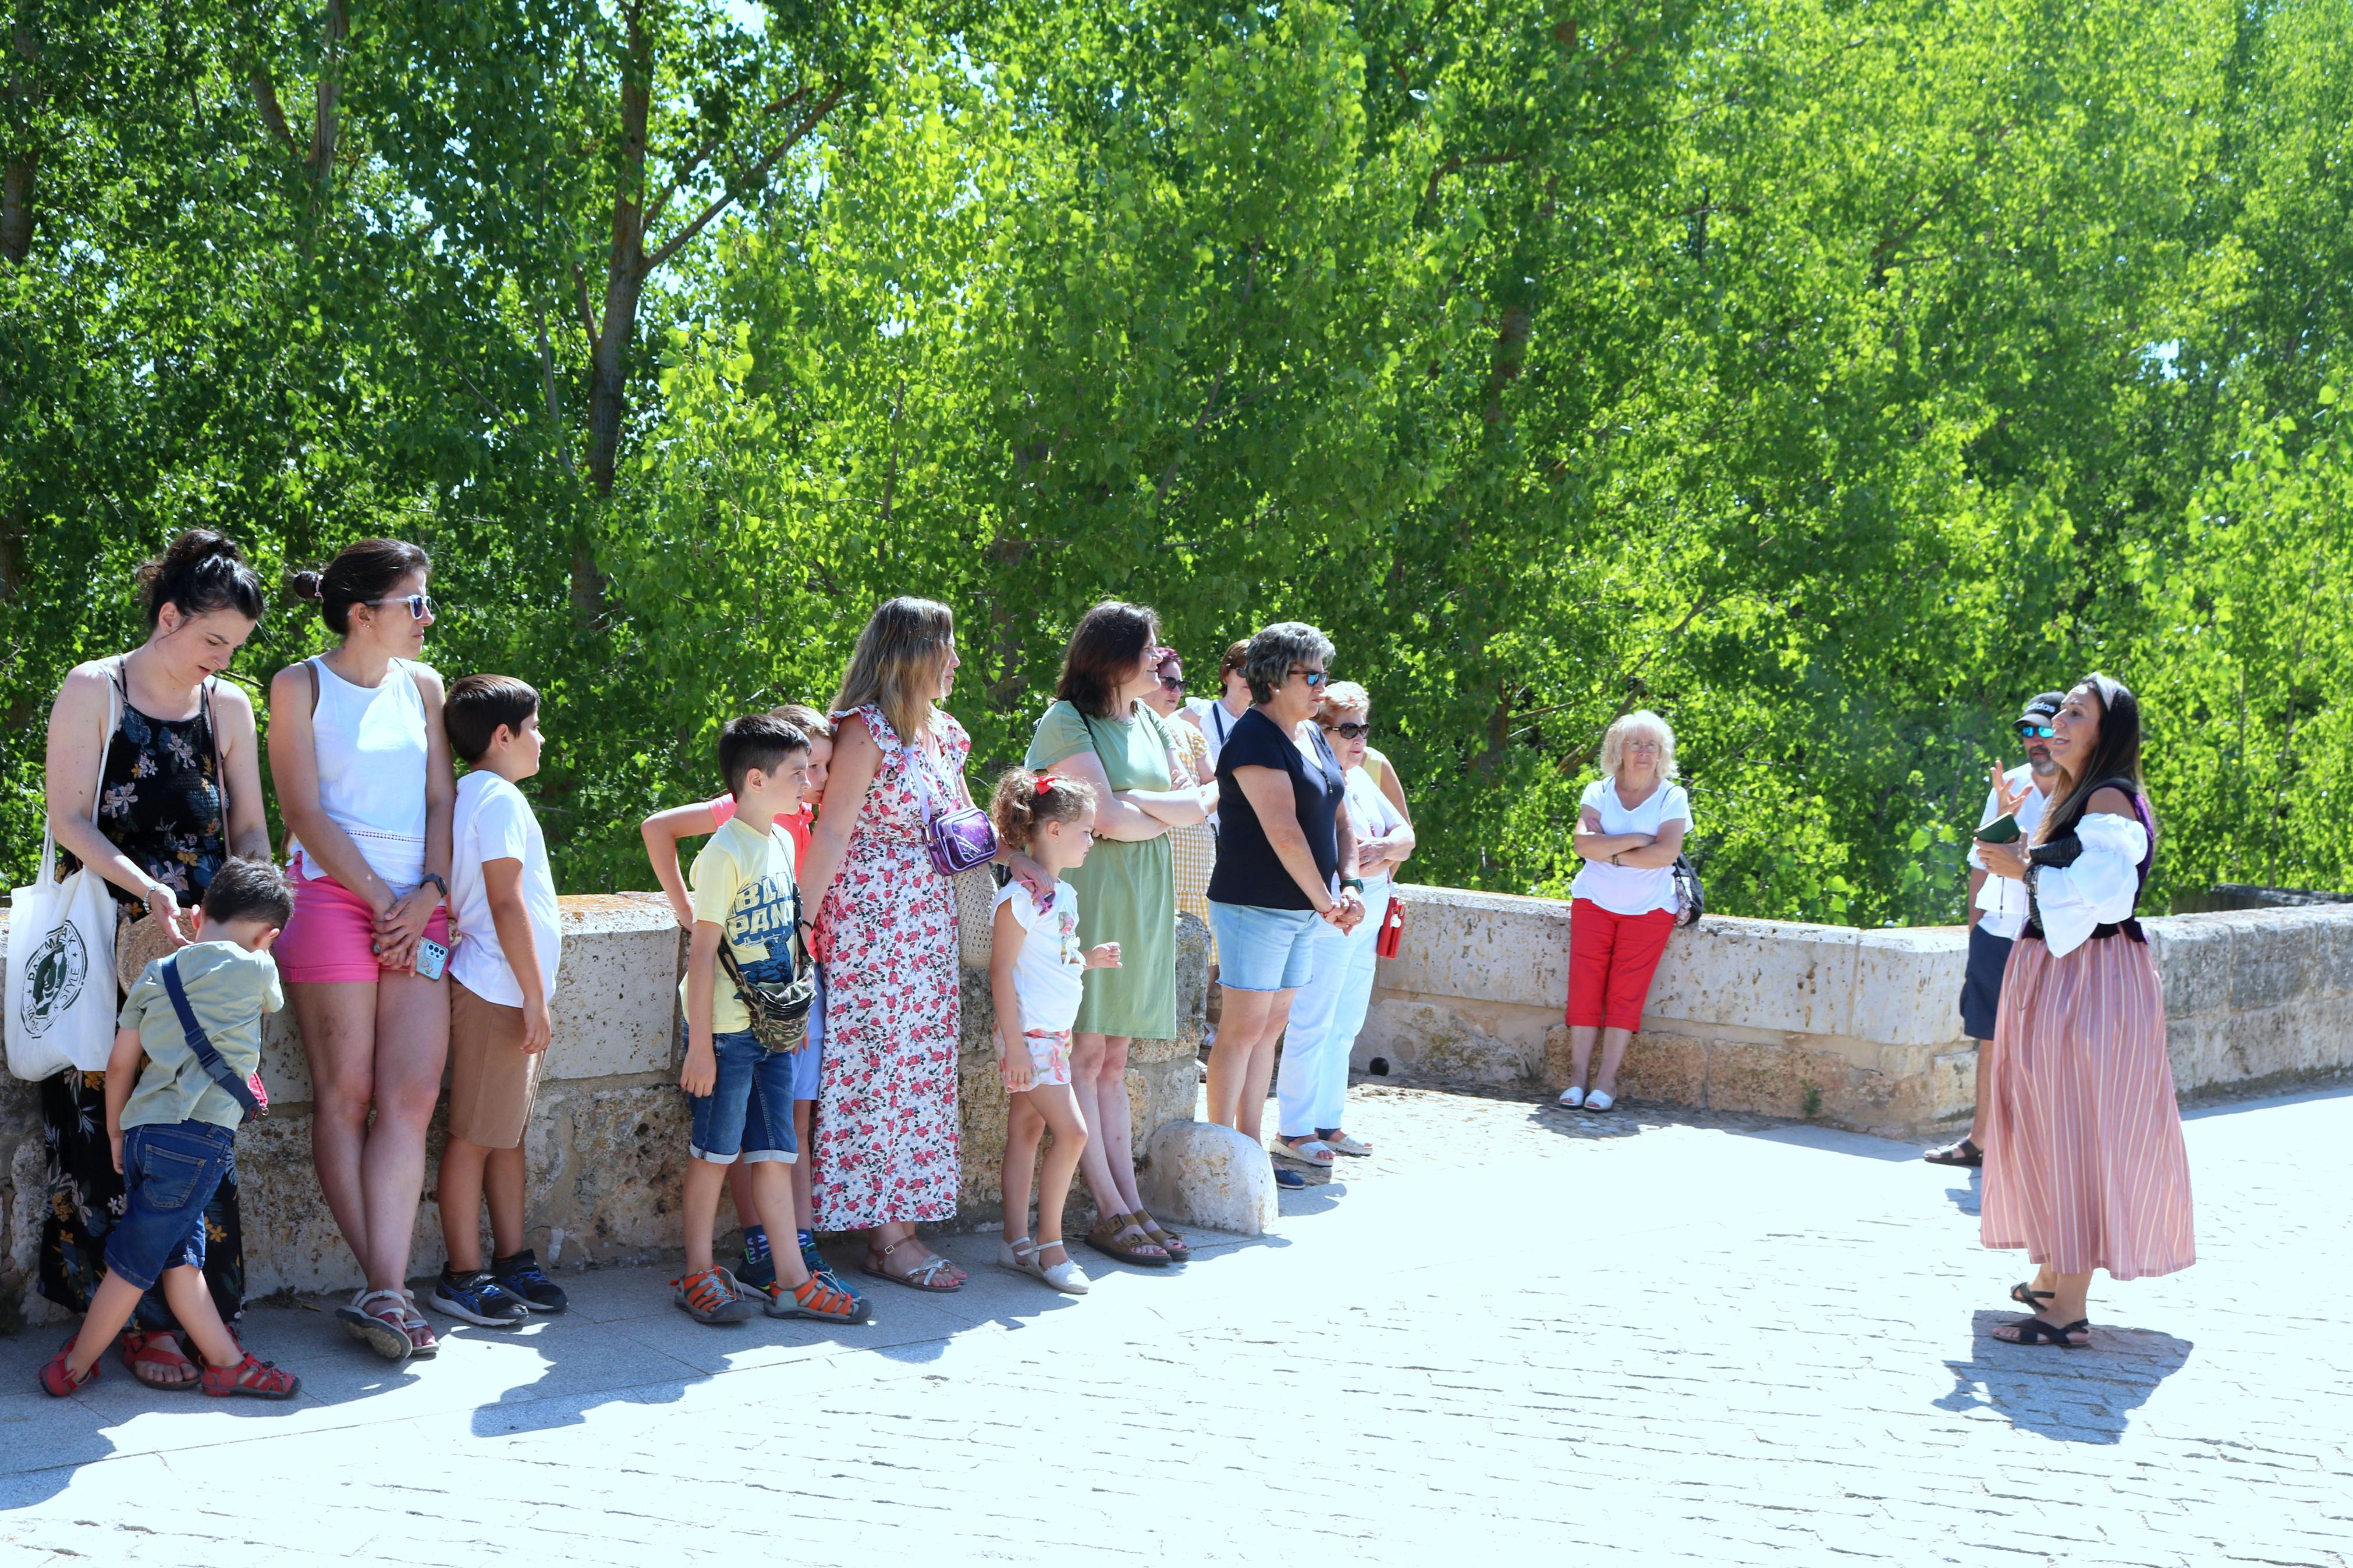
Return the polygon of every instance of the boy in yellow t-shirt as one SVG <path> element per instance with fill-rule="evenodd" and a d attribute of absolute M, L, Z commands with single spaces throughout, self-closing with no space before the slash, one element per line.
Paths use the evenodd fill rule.
<path fill-rule="evenodd" d="M 762 1213 L 791 1213 L 790 1165 L 799 1157 L 793 1128 L 793 1053 L 766 1051 L 755 1035 L 735 981 L 718 961 L 723 940 L 746 983 L 793 980 L 795 927 L 800 914 L 793 840 L 780 818 L 794 815 L 807 786 L 809 741 L 799 729 L 770 714 L 734 719 L 723 731 L 717 756 L 736 811 L 698 854 L 690 877 L 694 921 L 681 998 L 687 1043 L 680 1082 L 692 1102 L 692 1134 L 682 1199 L 686 1272 L 673 1286 L 676 1304 L 701 1323 L 737 1323 L 752 1315 L 755 1300 L 769 1315 L 857 1323 L 866 1319 L 868 1304 L 828 1278 L 812 1277 L 797 1254 L 776 1253 L 777 1281 L 764 1288 L 746 1286 L 712 1259 L 718 1202 L 729 1168 L 740 1161 L 751 1167 L 756 1201 Z"/>

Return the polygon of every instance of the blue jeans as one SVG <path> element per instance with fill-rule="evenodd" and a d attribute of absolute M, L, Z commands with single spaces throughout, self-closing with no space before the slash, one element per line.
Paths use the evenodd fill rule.
<path fill-rule="evenodd" d="M 692 1120 L 691 1155 L 695 1159 L 719 1164 L 770 1161 L 792 1163 L 798 1158 L 792 1121 L 794 1064 L 799 1053 L 767 1052 L 750 1030 L 713 1034 L 715 1073 L 712 1093 L 690 1098 Z"/>
<path fill-rule="evenodd" d="M 202 1269 L 206 1254 L 205 1211 L 219 1184 L 233 1171 L 234 1130 L 197 1121 L 131 1127 L 124 1135 L 123 1169 L 127 1194 L 125 1214 L 107 1237 L 106 1261 L 109 1271 L 144 1290 L 152 1289 L 166 1269 L 182 1265 Z"/>
<path fill-rule="evenodd" d="M 1220 965 L 1220 984 L 1232 990 L 1270 993 L 1297 989 L 1308 983 L 1314 970 L 1317 931 L 1331 929 L 1313 910 L 1295 910 L 1212 902 L 1208 905 Z"/>

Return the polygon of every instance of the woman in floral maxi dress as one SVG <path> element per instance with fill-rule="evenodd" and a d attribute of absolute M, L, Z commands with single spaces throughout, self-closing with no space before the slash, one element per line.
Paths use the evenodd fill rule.
<path fill-rule="evenodd" d="M 805 908 L 814 912 L 812 950 L 825 967 L 827 1002 L 820 1089 L 809 1158 L 817 1229 L 870 1229 L 865 1272 L 923 1289 L 955 1290 L 967 1277 L 916 1238 L 916 1223 L 953 1218 L 961 1178 L 956 1077 L 961 1010 L 955 911 L 951 884 L 931 866 L 925 842 L 927 804 L 944 811 L 970 802 L 962 772 L 971 742 L 956 721 L 935 705 L 951 690 L 956 664 L 951 612 L 933 601 L 901 597 L 880 607 L 862 633 L 835 705 L 836 749 L 801 884 Z"/>

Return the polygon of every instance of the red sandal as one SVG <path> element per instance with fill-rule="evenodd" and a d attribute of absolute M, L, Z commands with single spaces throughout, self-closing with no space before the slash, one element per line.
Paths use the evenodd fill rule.
<path fill-rule="evenodd" d="M 206 1363 L 200 1377 L 203 1394 L 221 1397 L 244 1395 L 273 1400 L 291 1399 L 297 1395 L 301 1386 L 299 1378 L 246 1352 L 240 1363 L 224 1368 Z"/>
<path fill-rule="evenodd" d="M 195 1389 L 198 1383 L 198 1365 L 183 1352 L 173 1331 L 127 1329 L 121 1334 L 121 1352 L 124 1365 L 142 1386 L 171 1390 Z M 184 1378 L 158 1378 L 148 1374 L 156 1371 L 184 1371 L 190 1374 Z"/>
<path fill-rule="evenodd" d="M 100 1363 L 96 1358 L 78 1378 L 71 1373 L 68 1364 L 70 1354 L 79 1338 L 79 1334 L 67 1340 L 61 1349 L 41 1370 L 38 1380 L 43 1391 L 53 1397 L 69 1397 L 100 1375 Z"/>

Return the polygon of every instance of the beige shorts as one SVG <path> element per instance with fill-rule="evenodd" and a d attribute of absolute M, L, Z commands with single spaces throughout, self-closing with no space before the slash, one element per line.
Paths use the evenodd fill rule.
<path fill-rule="evenodd" d="M 519 1146 L 530 1118 L 544 1053 L 526 1055 L 521 1050 L 525 1033 L 523 1009 L 488 1002 L 453 980 L 450 984 L 451 1009 L 448 1137 L 487 1148 L 504 1149 Z"/>

